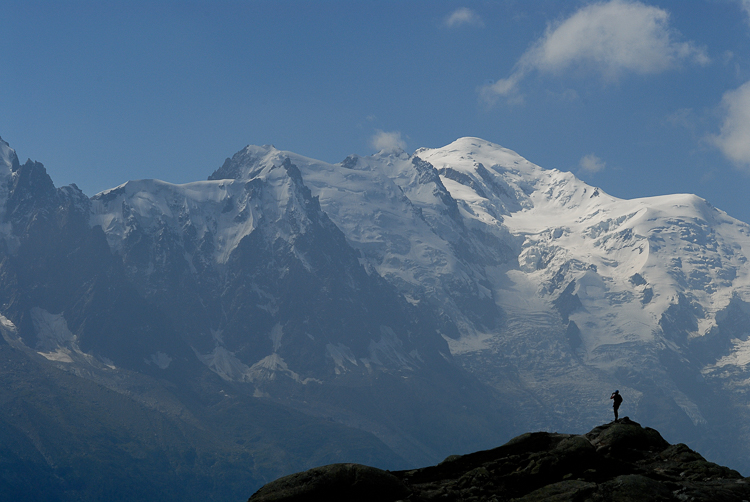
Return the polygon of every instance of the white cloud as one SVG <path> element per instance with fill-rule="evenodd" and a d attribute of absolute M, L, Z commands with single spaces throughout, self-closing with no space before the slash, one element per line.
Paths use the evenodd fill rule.
<path fill-rule="evenodd" d="M 388 152 L 400 150 L 404 150 L 406 147 L 406 143 L 401 137 L 401 133 L 396 131 L 388 132 L 377 130 L 370 141 L 371 146 L 378 151 L 384 151 Z"/>
<path fill-rule="evenodd" d="M 524 76 L 518 71 L 517 71 L 506 79 L 501 79 L 491 84 L 487 84 L 480 89 L 480 95 L 483 100 L 489 103 L 493 103 L 497 100 L 498 96 L 506 96 L 510 102 L 514 104 L 519 104 L 523 102 L 523 98 L 517 91 L 519 82 Z"/>
<path fill-rule="evenodd" d="M 599 172 L 605 169 L 607 163 L 593 153 L 591 153 L 581 158 L 579 163 L 582 170 L 586 172 L 591 174 Z"/>
<path fill-rule="evenodd" d="M 587 5 L 568 18 L 547 28 L 545 35 L 531 46 L 517 62 L 511 75 L 483 89 L 485 99 L 500 96 L 511 96 L 518 92 L 520 83 L 529 73 L 536 71 L 557 74 L 574 67 L 593 71 L 609 81 L 615 80 L 625 73 L 649 74 L 662 72 L 676 66 L 683 61 L 692 61 L 702 65 L 710 62 L 705 49 L 696 47 L 692 42 L 676 42 L 678 34 L 669 27 L 669 15 L 667 11 L 635 1 L 623 0 L 612 0 L 607 2 Z"/>
<path fill-rule="evenodd" d="M 478 14 L 472 10 L 464 7 L 456 10 L 446 17 L 444 23 L 447 27 L 452 28 L 464 25 L 472 25 L 480 27 L 484 27 L 484 23 Z"/>
<path fill-rule="evenodd" d="M 711 142 L 728 158 L 737 164 L 750 168 L 750 82 L 747 82 L 737 89 L 726 92 L 723 96 L 721 105 L 725 112 L 724 121 L 719 134 L 711 137 Z"/>
<path fill-rule="evenodd" d="M 740 5 L 743 11 L 746 13 L 748 22 L 750 22 L 750 0 L 739 0 Z"/>

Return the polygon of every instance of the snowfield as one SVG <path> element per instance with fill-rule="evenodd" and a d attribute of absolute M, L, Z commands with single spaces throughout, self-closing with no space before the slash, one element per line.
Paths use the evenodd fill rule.
<path fill-rule="evenodd" d="M 219 267 L 262 218 L 275 220 L 278 236 L 289 241 L 298 229 L 285 223 L 282 215 L 296 203 L 287 172 L 279 167 L 288 159 L 297 169 L 321 207 L 361 255 L 360 263 L 392 284 L 410 301 L 440 303 L 458 331 L 444 334 L 454 357 L 490 352 L 540 360 L 570 361 L 551 378 L 549 363 L 533 363 L 521 380 L 541 392 L 557 392 L 560 384 L 597 370 L 611 376 L 624 368 L 652 372 L 657 352 L 666 347 L 679 353 L 684 347 L 663 332 L 660 322 L 669 308 L 683 301 L 699 307 L 687 338 L 701 338 L 716 328 L 716 317 L 734 298 L 750 302 L 750 227 L 693 195 L 679 194 L 629 200 L 617 199 L 563 171 L 542 169 L 514 152 L 478 138 L 462 138 L 442 148 L 378 153 L 370 157 L 351 156 L 338 164 L 330 164 L 266 146 L 250 146 L 238 153 L 213 180 L 177 185 L 154 180 L 132 181 L 93 197 L 91 224 L 102 226 L 113 249 L 118 250 L 136 226 L 152 233 L 166 225 L 175 235 L 213 236 L 213 261 Z M 200 358 L 224 378 L 247 379 L 258 373 L 219 349 Z M 703 368 L 747 367 L 747 343 L 737 340 L 732 351 Z M 348 347 L 328 345 L 328 353 L 341 372 L 346 364 L 357 364 Z M 701 414 L 683 393 L 667 385 L 669 394 L 696 421 Z M 497 308 L 494 319 L 467 311 L 466 302 L 489 301 Z M 298 376 L 281 362 L 263 361 L 255 363 L 267 372 L 282 371 Z M 247 188 L 252 180 L 264 180 L 266 188 L 257 193 Z M 490 374 L 497 369 L 486 363 L 479 373 Z M 396 350 L 388 359 L 402 361 Z"/>

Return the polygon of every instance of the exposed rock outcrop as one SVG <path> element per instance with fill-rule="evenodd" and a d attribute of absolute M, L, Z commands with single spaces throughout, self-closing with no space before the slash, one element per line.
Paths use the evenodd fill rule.
<path fill-rule="evenodd" d="M 250 498 L 250 502 L 287 502 L 307 500 L 420 501 L 525 501 L 737 501 L 750 500 L 750 480 L 731 469 L 710 462 L 683 444 L 670 445 L 656 430 L 641 425 L 626 418 L 600 426 L 583 435 L 540 432 L 524 434 L 497 448 L 465 455 L 449 457 L 438 465 L 414 470 L 390 472 L 355 464 L 333 464 L 284 477 L 264 486 Z"/>

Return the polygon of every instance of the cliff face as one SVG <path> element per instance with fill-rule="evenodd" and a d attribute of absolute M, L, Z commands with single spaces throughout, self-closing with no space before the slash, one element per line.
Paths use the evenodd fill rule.
<path fill-rule="evenodd" d="M 249 502 L 319 500 L 408 501 L 550 501 L 741 501 L 750 499 L 750 479 L 744 478 L 736 471 L 710 462 L 683 444 L 671 445 L 656 431 L 625 418 L 600 426 L 583 435 L 538 432 L 524 434 L 497 448 L 465 455 L 449 457 L 438 465 L 414 470 L 390 472 L 356 464 L 334 464 L 287 476 L 264 486 L 250 498 Z"/>

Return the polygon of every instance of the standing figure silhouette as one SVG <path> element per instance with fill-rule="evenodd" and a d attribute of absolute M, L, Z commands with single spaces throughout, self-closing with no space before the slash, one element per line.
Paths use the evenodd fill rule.
<path fill-rule="evenodd" d="M 609 398 L 613 400 L 613 409 L 616 423 L 618 420 L 618 411 L 623 399 L 619 392 L 619 390 L 615 390 L 611 395 Z"/>

